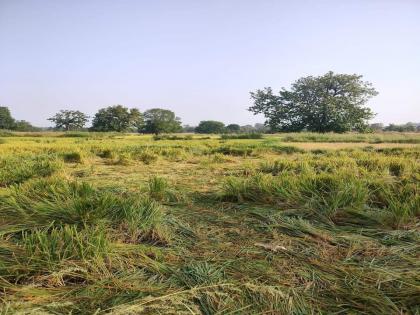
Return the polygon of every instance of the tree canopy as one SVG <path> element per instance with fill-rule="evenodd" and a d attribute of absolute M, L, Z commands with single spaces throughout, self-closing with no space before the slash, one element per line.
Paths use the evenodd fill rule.
<path fill-rule="evenodd" d="M 1 106 L 0 109 L 0 129 L 13 129 L 15 122 L 15 121 L 12 116 L 8 107 Z"/>
<path fill-rule="evenodd" d="M 368 120 L 374 116 L 373 112 L 368 108 L 364 106 L 370 98 L 378 94 L 369 82 L 362 81 L 362 75 L 350 74 L 337 74 L 329 72 L 324 75 L 316 77 L 310 76 L 301 78 L 294 82 L 289 90 L 282 88 L 278 95 L 274 94 L 272 88 L 268 87 L 251 93 L 254 104 L 248 109 L 255 114 L 263 114 L 266 118 L 266 124 L 272 131 L 297 131 L 306 130 L 316 132 L 344 132 L 352 130 L 363 130 L 367 125 Z"/>
<path fill-rule="evenodd" d="M 89 119 L 87 115 L 79 111 L 75 110 L 61 110 L 52 117 L 47 119 L 54 122 L 56 129 L 68 131 L 73 130 L 80 130 L 85 126 Z"/>
<path fill-rule="evenodd" d="M 225 127 L 226 132 L 231 133 L 239 133 L 241 128 L 240 125 L 236 124 L 230 124 Z"/>
<path fill-rule="evenodd" d="M 169 110 L 157 108 L 153 108 L 144 112 L 144 116 L 145 124 L 142 132 L 149 133 L 157 134 L 164 133 L 170 133 L 183 131 L 182 130 L 181 122 L 179 117 L 176 117 L 175 113 Z"/>
<path fill-rule="evenodd" d="M 129 109 L 121 105 L 114 105 L 106 108 L 100 109 L 95 115 L 92 124 L 92 131 L 111 131 L 118 132 L 137 131 L 141 129 L 143 125 L 143 116 L 139 110 L 135 108 Z"/>
<path fill-rule="evenodd" d="M 195 130 L 198 133 L 206 134 L 219 133 L 223 133 L 225 130 L 225 126 L 223 122 L 211 120 L 206 120 L 208 121 L 201 121 Z"/>

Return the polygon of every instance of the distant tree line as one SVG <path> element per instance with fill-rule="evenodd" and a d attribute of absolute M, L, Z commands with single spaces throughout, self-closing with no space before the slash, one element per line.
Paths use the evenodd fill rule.
<path fill-rule="evenodd" d="M 197 127 L 181 126 L 181 120 L 171 110 L 156 108 L 150 109 L 142 113 L 136 108 L 128 108 L 121 105 L 115 105 L 100 109 L 93 117 L 92 126 L 87 130 L 106 132 L 133 132 L 157 134 L 161 133 L 192 132 L 208 134 L 257 132 L 261 133 L 274 132 L 298 132 L 302 131 L 317 132 L 341 132 L 356 131 L 361 132 L 384 131 L 411 132 L 420 131 L 419 124 L 409 123 L 401 125 L 391 124 L 385 127 L 378 123 L 369 125 L 368 121 L 375 116 L 371 109 L 365 106 L 370 99 L 378 94 L 370 82 L 363 81 L 361 75 L 353 74 L 337 74 L 330 71 L 324 75 L 303 77 L 295 81 L 289 89 L 283 88 L 276 94 L 270 86 L 250 93 L 254 104 L 247 109 L 255 114 L 263 114 L 266 119 L 264 125 L 260 124 L 253 126 L 240 126 L 236 124 L 225 124 L 219 121 L 209 120 L 201 121 Z M 76 110 L 62 110 L 49 119 L 55 124 L 55 129 L 67 131 L 74 130 L 84 130 L 89 118 L 86 114 Z M 13 119 L 7 107 L 0 107 L 0 129 L 28 131 L 37 129 L 25 121 L 17 121 Z"/>
<path fill-rule="evenodd" d="M 390 124 L 386 126 L 383 125 L 385 124 L 379 123 L 374 123 L 369 125 L 369 129 L 374 132 L 377 131 L 384 131 L 405 132 L 420 132 L 420 123 L 408 122 L 409 123 L 401 124 Z"/>
<path fill-rule="evenodd" d="M 90 131 L 105 132 L 129 132 L 150 133 L 154 134 L 165 133 L 181 132 L 182 130 L 180 118 L 175 116 L 174 112 L 165 109 L 155 108 L 147 110 L 142 114 L 139 109 L 135 108 L 130 109 L 122 105 L 114 105 L 99 110 L 94 116 L 92 121 L 92 125 L 89 129 Z M 62 110 L 54 116 L 48 119 L 55 123 L 55 129 L 68 131 L 71 130 L 83 130 L 89 119 L 87 115 L 79 111 L 71 110 Z"/>
<path fill-rule="evenodd" d="M 54 123 L 54 130 L 61 131 L 81 131 L 85 130 L 101 132 L 133 132 L 154 134 L 167 133 L 176 133 L 180 132 L 187 133 L 212 134 L 235 133 L 273 133 L 279 131 L 277 128 L 271 128 L 270 124 L 257 123 L 254 125 L 225 124 L 219 121 L 209 120 L 201 121 L 197 126 L 181 125 L 181 120 L 171 110 L 156 108 L 147 110 L 142 113 L 136 108 L 130 108 L 120 105 L 114 105 L 99 110 L 93 117 L 91 128 L 85 128 L 88 122 L 90 117 L 82 112 L 77 110 L 61 110 L 52 117 L 47 119 Z M 14 119 L 11 114 L 9 108 L 0 105 L 0 129 L 16 131 L 39 131 L 48 129 L 33 126 L 27 121 Z M 384 131 L 405 132 L 420 132 L 420 123 L 409 122 L 405 124 L 389 124 L 387 127 L 380 123 L 374 123 L 365 127 L 363 131 L 370 132 L 380 132 Z M 304 129 L 301 131 L 308 131 L 310 130 Z"/>
<path fill-rule="evenodd" d="M 234 133 L 266 133 L 270 132 L 270 128 L 262 124 L 258 123 L 253 126 L 251 125 L 247 125 L 241 126 L 237 124 L 231 124 L 225 125 L 223 122 L 211 120 L 207 120 L 205 121 L 201 121 L 197 127 L 193 127 L 187 126 L 184 129 L 185 132 L 193 132 L 203 134 L 211 134 Z"/>

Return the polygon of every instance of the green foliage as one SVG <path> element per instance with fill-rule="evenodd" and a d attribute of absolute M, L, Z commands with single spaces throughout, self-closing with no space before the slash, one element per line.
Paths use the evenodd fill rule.
<path fill-rule="evenodd" d="M 175 113 L 169 110 L 155 108 L 148 110 L 144 113 L 145 125 L 142 131 L 146 133 L 151 133 L 157 135 L 161 133 L 171 133 L 183 131 L 182 130 L 180 118 L 175 116 Z"/>
<path fill-rule="evenodd" d="M 11 115 L 9 108 L 7 107 L 0 106 L 0 129 L 13 129 L 15 122 L 15 121 Z"/>
<path fill-rule="evenodd" d="M 107 132 L 111 131 L 116 132 L 138 131 L 142 128 L 143 124 L 143 116 L 138 109 L 135 108 L 129 109 L 121 105 L 114 105 L 106 108 L 100 109 L 95 115 L 93 120 L 91 129 L 94 131 Z"/>
<path fill-rule="evenodd" d="M 366 128 L 368 120 L 374 116 L 369 108 L 363 107 L 370 98 L 378 94 L 371 84 L 361 80 L 362 76 L 357 75 L 337 74 L 330 72 L 324 75 L 316 77 L 310 76 L 299 79 L 293 83 L 290 90 L 282 89 L 276 96 L 270 87 L 250 93 L 255 104 L 248 109 L 255 114 L 264 114 L 271 129 L 279 131 L 300 131 L 304 130 L 318 132 L 344 132 L 352 130 L 361 130 Z"/>
<path fill-rule="evenodd" d="M 262 139 L 263 137 L 264 136 L 260 133 L 244 133 L 242 134 L 222 134 L 220 138 L 224 140 L 229 139 Z"/>
<path fill-rule="evenodd" d="M 9 197 L 0 201 L 0 212 L 8 217 L 6 221 L 10 224 L 20 224 L 20 230 L 24 231 L 39 227 L 48 227 L 52 225 L 59 227 L 66 225 L 74 225 L 80 227 L 103 225 L 116 229 L 127 229 L 125 237 L 129 237 L 130 241 L 143 240 L 159 240 L 159 226 L 162 222 L 163 216 L 162 210 L 159 205 L 148 199 L 137 195 L 123 195 L 104 190 L 99 190 L 86 183 L 68 182 L 60 178 L 53 178 L 33 181 L 21 186 L 17 186 L 12 189 Z M 163 235 L 161 241 L 167 241 Z M 22 218 L 26 221 L 21 222 Z"/>
<path fill-rule="evenodd" d="M 382 129 L 385 131 L 407 132 L 413 132 L 420 131 L 420 124 L 416 124 L 411 122 L 407 122 L 409 123 L 399 125 L 395 124 L 390 124 L 384 128 Z"/>
<path fill-rule="evenodd" d="M 54 269 L 57 263 L 61 263 L 66 260 L 89 260 L 95 258 L 106 258 L 109 253 L 109 243 L 105 231 L 98 228 L 78 230 L 76 226 L 72 225 L 63 225 L 65 226 L 31 230 L 23 232 L 21 243 L 30 259 L 44 263 L 50 268 Z"/>
<path fill-rule="evenodd" d="M 151 198 L 157 201 L 170 203 L 173 202 L 179 202 L 185 200 L 185 196 L 181 193 L 177 191 L 170 187 L 166 179 L 158 176 L 154 176 L 149 178 L 148 183 L 148 191 L 150 198 Z"/>
<path fill-rule="evenodd" d="M 176 278 L 180 283 L 188 288 L 193 288 L 202 285 L 213 285 L 219 283 L 223 281 L 225 277 L 223 267 L 219 267 L 212 264 L 206 261 L 202 262 L 192 262 L 182 267 L 175 275 Z"/>
<path fill-rule="evenodd" d="M 40 128 L 35 127 L 30 123 L 24 120 L 16 120 L 13 126 L 12 130 L 16 131 L 25 132 L 33 132 L 40 131 Z"/>
<path fill-rule="evenodd" d="M 213 153 L 219 153 L 227 155 L 238 156 L 248 156 L 252 154 L 254 150 L 253 149 L 252 147 L 242 146 L 222 146 L 213 150 Z"/>
<path fill-rule="evenodd" d="M 52 117 L 48 119 L 54 123 L 56 129 L 60 130 L 64 130 L 66 131 L 83 129 L 89 119 L 89 117 L 83 113 L 79 111 L 71 110 L 62 110 L 56 114 Z"/>
<path fill-rule="evenodd" d="M 207 121 L 201 121 L 197 127 L 195 128 L 195 132 L 197 133 L 210 134 L 224 133 L 225 131 L 225 126 L 223 122 L 209 120 Z"/>
<path fill-rule="evenodd" d="M 68 153 L 64 153 L 63 156 L 64 162 L 69 163 L 82 163 L 83 161 L 82 154 L 79 152 L 70 152 Z"/>
<path fill-rule="evenodd" d="M 236 124 L 230 124 L 226 126 L 225 131 L 228 133 L 239 133 L 241 129 L 240 125 Z"/>
<path fill-rule="evenodd" d="M 153 139 L 157 141 L 160 140 L 192 140 L 194 139 L 192 135 L 181 136 L 175 135 L 170 135 L 165 134 L 161 135 L 155 135 L 154 134 Z"/>
<path fill-rule="evenodd" d="M 13 184 L 22 183 L 34 177 L 47 177 L 59 170 L 62 166 L 55 156 L 48 155 L 28 156 L 12 156 L 0 157 L 0 186 L 7 186 Z"/>

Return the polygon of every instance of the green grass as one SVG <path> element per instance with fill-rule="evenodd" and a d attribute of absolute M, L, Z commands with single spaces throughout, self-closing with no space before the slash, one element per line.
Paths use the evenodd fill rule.
<path fill-rule="evenodd" d="M 419 314 L 420 272 L 419 254 L 420 250 L 420 150 L 416 134 L 290 134 L 266 135 L 262 138 L 199 138 L 181 135 L 159 137 L 85 132 L 77 133 L 2 134 L 6 139 L 0 149 L 0 294 L 2 314 L 369 314 Z"/>

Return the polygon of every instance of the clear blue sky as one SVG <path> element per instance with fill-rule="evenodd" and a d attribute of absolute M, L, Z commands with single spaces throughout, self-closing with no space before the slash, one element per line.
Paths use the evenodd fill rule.
<path fill-rule="evenodd" d="M 284 1 L 252 0 L 191 1 L 91 0 L 0 0 L 0 104 L 9 107 L 16 119 L 24 119 L 43 126 L 49 125 L 46 119 L 60 109 L 78 109 L 92 115 L 101 107 L 118 104 L 145 109 L 159 107 L 171 109 L 187 124 L 197 124 L 200 120 L 212 119 L 243 124 L 262 122 L 264 117 L 256 117 L 245 110 L 250 104 L 249 91 L 268 86 L 277 90 L 302 76 L 322 74 L 330 70 L 341 73 L 357 73 L 373 83 L 381 94 L 369 103 L 378 116 L 373 121 L 394 122 L 420 121 L 420 0 Z"/>

